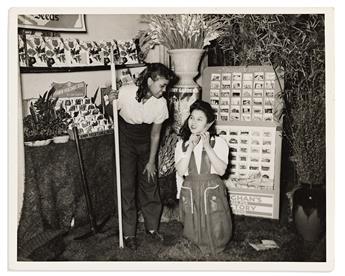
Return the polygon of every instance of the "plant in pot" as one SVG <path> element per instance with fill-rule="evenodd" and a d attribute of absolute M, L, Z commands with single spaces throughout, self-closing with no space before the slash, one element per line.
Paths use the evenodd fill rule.
<path fill-rule="evenodd" d="M 326 179 L 325 114 L 325 97 L 323 93 L 318 94 L 313 91 L 297 97 L 296 101 L 292 110 L 288 117 L 291 119 L 291 128 L 288 134 L 288 138 L 291 143 L 293 155 L 293 161 L 298 178 L 298 182 L 296 186 L 290 194 L 293 205 L 292 214 L 297 229 L 304 239 L 310 241 L 318 240 L 325 231 L 326 211 L 326 191 L 325 187 Z"/>
<path fill-rule="evenodd" d="M 63 127 L 62 124 L 66 124 L 68 119 L 69 115 L 63 111 L 56 111 L 55 108 L 58 98 L 53 98 L 54 88 L 52 88 L 37 99 L 35 103 L 30 105 L 30 114 L 23 119 L 24 141 L 27 145 L 32 146 L 37 146 L 46 145 L 50 143 L 52 138 L 56 135 L 58 128 L 61 135 Z"/>
<path fill-rule="evenodd" d="M 69 140 L 68 127 L 68 126 L 70 122 L 70 116 L 61 106 L 56 112 L 56 117 L 52 122 L 52 129 L 54 133 L 54 137 L 53 139 L 54 143 L 65 143 Z"/>

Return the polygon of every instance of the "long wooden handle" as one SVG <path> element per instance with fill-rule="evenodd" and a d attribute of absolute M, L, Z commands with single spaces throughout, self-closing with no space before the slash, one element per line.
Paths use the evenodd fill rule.
<path fill-rule="evenodd" d="M 118 136 L 119 131 L 118 126 L 118 116 L 117 99 L 112 101 L 113 110 L 113 114 L 114 136 L 114 145 L 115 143 L 114 152 L 115 156 L 116 178 L 117 201 L 118 212 L 119 234 L 119 247 L 122 248 L 124 247 L 123 237 L 122 216 L 122 211 L 121 188 L 121 184 L 120 163 L 119 140 L 119 134 Z M 111 61 L 111 74 L 112 86 L 112 90 L 117 90 L 116 83 L 116 75 L 114 59 L 113 54 L 113 48 L 111 48 L 111 55 L 110 53 Z"/>

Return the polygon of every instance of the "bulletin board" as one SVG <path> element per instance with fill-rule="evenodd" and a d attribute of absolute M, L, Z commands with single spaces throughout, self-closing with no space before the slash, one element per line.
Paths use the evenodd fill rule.
<path fill-rule="evenodd" d="M 270 66 L 229 66 L 225 67 L 207 67 L 203 73 L 203 86 L 202 99 L 210 103 L 214 109 L 217 119 L 217 133 L 227 141 L 231 154 L 231 168 L 230 177 L 224 181 L 229 191 L 231 208 L 234 214 L 241 215 L 279 219 L 280 176 L 282 131 L 282 119 L 283 104 L 281 93 L 284 89 L 283 72 L 278 73 Z"/>

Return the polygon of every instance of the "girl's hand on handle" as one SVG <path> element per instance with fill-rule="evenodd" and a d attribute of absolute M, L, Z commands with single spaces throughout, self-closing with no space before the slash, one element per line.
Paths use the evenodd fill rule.
<path fill-rule="evenodd" d="M 151 177 L 153 182 L 154 181 L 156 177 L 157 171 L 155 163 L 152 163 L 148 162 L 145 167 L 144 172 L 143 170 L 143 174 L 147 173 L 147 177 L 149 182 Z"/>
<path fill-rule="evenodd" d="M 119 91 L 120 90 L 114 90 L 112 89 L 108 95 L 109 102 L 111 103 L 114 101 L 112 100 L 118 99 Z"/>

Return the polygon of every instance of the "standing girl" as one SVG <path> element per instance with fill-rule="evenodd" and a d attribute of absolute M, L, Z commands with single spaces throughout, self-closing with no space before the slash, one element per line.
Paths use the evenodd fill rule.
<path fill-rule="evenodd" d="M 119 91 L 112 91 L 109 97 L 110 103 L 114 98 L 118 98 L 119 120 L 120 163 L 121 175 L 122 210 L 124 241 L 125 246 L 136 251 L 137 245 L 136 233 L 137 217 L 137 209 L 140 205 L 143 214 L 147 236 L 151 240 L 162 241 L 163 237 L 158 231 L 159 224 L 162 206 L 159 195 L 159 190 L 157 184 L 157 178 L 156 157 L 159 144 L 162 123 L 169 117 L 166 99 L 162 97 L 165 92 L 169 82 L 175 78 L 174 73 L 161 63 L 147 64 L 147 68 L 139 75 L 135 85 L 122 86 Z M 112 114 L 111 105 L 107 106 L 107 114 Z M 138 205 L 136 201 L 138 198 Z"/>
<path fill-rule="evenodd" d="M 223 251 L 230 239 L 232 234 L 232 223 L 226 187 L 220 177 L 225 173 L 227 167 L 229 148 L 226 142 L 223 138 L 216 136 L 215 121 L 214 111 L 209 103 L 197 99 L 190 107 L 190 115 L 182 127 L 180 131 L 181 140 L 177 143 L 175 153 L 175 162 L 178 175 L 184 177 L 184 181 L 181 188 L 180 197 L 180 213 L 184 228 L 183 235 L 199 246 L 204 253 L 210 253 L 215 254 Z"/>

